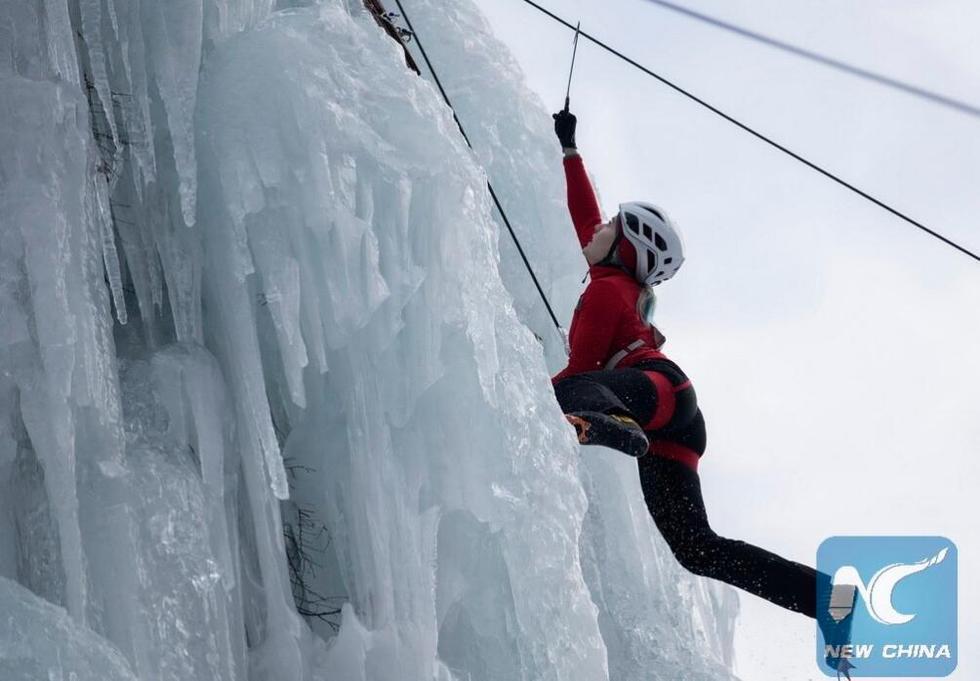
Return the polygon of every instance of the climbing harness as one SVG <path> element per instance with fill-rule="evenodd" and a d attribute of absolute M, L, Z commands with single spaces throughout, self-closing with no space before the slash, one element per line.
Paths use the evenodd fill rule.
<path fill-rule="evenodd" d="M 627 356 L 633 351 L 647 344 L 641 339 L 637 339 L 624 348 L 615 353 L 607 362 L 603 368 L 607 370 L 613 369 Z"/>

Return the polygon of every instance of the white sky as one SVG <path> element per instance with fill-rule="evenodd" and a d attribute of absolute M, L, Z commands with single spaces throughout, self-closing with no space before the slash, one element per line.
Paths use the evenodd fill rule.
<path fill-rule="evenodd" d="M 572 89 L 572 109 L 579 117 L 578 144 L 608 210 L 625 200 L 649 200 L 666 208 L 683 229 L 689 257 L 678 277 L 660 290 L 659 322 L 669 341 L 665 351 L 691 375 L 706 415 L 709 446 L 700 470 L 713 529 L 812 565 L 819 542 L 833 534 L 935 534 L 948 536 L 959 546 L 960 662 L 951 679 L 980 679 L 973 643 L 980 640 L 979 589 L 969 577 L 980 572 L 978 497 L 980 493 L 980 265 L 763 144 L 582 40 Z M 639 0 L 541 0 L 542 4 L 719 107 L 975 251 L 980 250 L 980 120 L 778 52 Z M 686 6 L 783 40 L 980 105 L 979 3 L 932 0 L 755 0 L 751 2 L 683 0 Z M 822 679 L 813 662 L 813 621 L 743 593 L 736 670 L 745 681 Z M 526 72 L 529 85 L 555 111 L 563 102 L 572 34 L 518 0 L 476 0 Z"/>

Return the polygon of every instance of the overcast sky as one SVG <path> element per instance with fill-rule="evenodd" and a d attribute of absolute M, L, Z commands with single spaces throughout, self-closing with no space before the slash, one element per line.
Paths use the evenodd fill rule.
<path fill-rule="evenodd" d="M 572 88 L 572 109 L 579 117 L 578 144 L 608 212 L 626 200 L 648 200 L 664 207 L 683 228 L 689 257 L 679 275 L 659 289 L 659 324 L 669 339 L 665 351 L 691 375 L 708 422 L 708 449 L 700 467 L 709 517 L 715 530 L 812 565 L 819 542 L 833 534 L 934 534 L 949 536 L 959 547 L 960 662 L 951 679 L 980 679 L 980 668 L 971 644 L 980 640 L 980 590 L 969 577 L 980 572 L 980 418 L 980 264 L 866 202 L 582 40 Z M 980 250 L 980 120 L 778 52 L 639 0 L 539 0 L 547 7 L 757 129 L 973 250 Z M 980 106 L 979 2 L 927 0 L 754 0 L 750 2 L 682 0 L 687 6 L 765 34 Z M 814 622 L 744 593 L 737 640 L 738 672 L 745 681 L 822 679 L 813 662 Z M 552 110 L 563 102 L 572 34 L 518 0 L 476 0 L 525 71 L 529 84 Z"/>

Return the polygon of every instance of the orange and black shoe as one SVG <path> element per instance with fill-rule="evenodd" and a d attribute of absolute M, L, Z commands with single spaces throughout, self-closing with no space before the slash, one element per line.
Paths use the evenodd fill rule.
<path fill-rule="evenodd" d="M 645 454 L 649 446 L 648 439 L 639 424 L 629 416 L 588 411 L 580 411 L 564 415 L 566 419 L 575 427 L 579 443 L 589 445 L 601 445 L 617 450 L 634 457 L 639 457 Z"/>

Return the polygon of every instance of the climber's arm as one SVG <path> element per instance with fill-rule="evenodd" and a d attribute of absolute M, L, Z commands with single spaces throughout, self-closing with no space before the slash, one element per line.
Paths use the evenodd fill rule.
<path fill-rule="evenodd" d="M 587 174 L 581 157 L 578 153 L 575 138 L 577 118 L 566 109 L 553 114 L 555 133 L 563 151 L 567 190 L 568 207 L 582 248 L 589 244 L 595 233 L 595 226 L 603 221 L 592 185 Z"/>
<path fill-rule="evenodd" d="M 600 210 L 591 182 L 585 169 L 583 159 L 573 148 L 571 154 L 566 153 L 563 161 L 566 179 L 568 208 L 582 249 L 592 240 L 595 233 L 595 226 L 602 222 Z"/>

